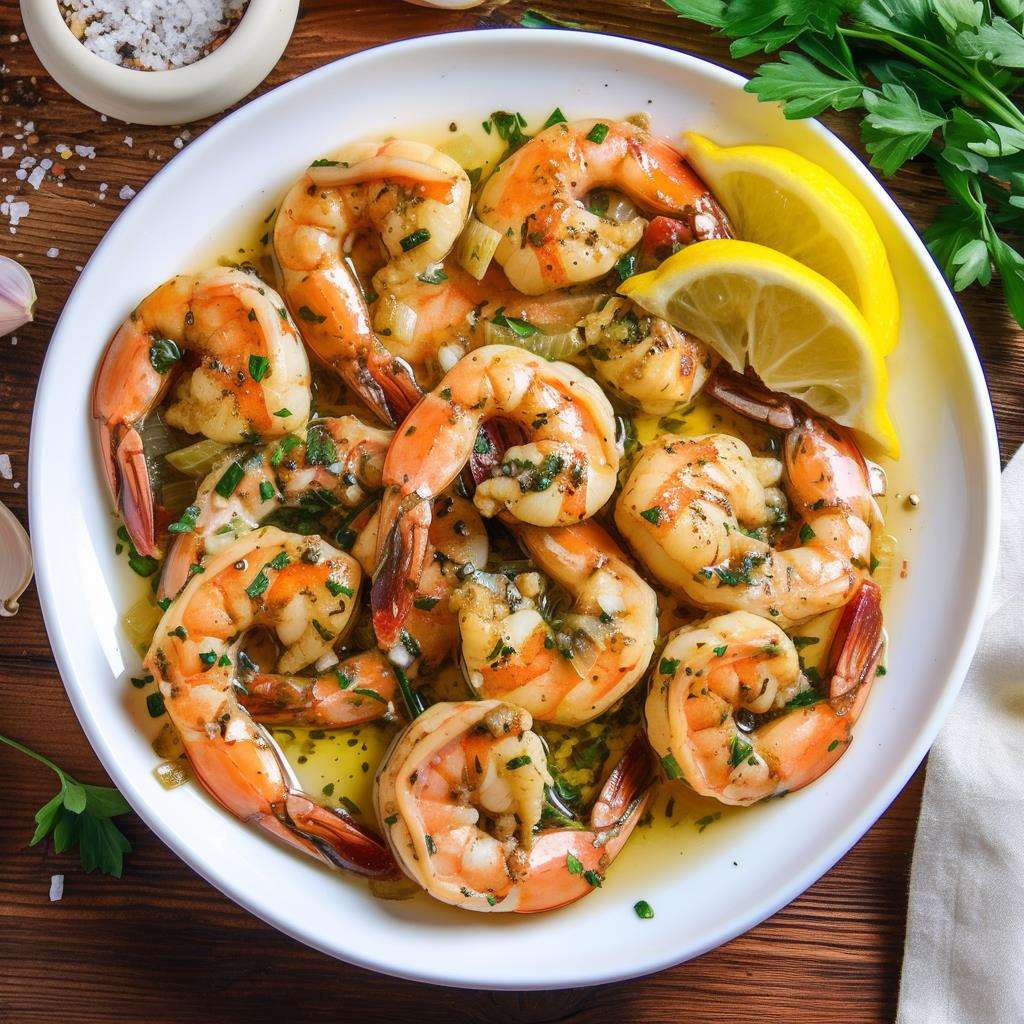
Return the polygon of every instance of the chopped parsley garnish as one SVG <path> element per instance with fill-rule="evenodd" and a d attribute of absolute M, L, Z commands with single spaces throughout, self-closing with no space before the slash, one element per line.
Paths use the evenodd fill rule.
<path fill-rule="evenodd" d="M 161 375 L 166 374 L 182 357 L 182 353 L 179 347 L 173 340 L 165 338 L 155 339 L 149 351 L 150 362 L 154 369 Z"/>
<path fill-rule="evenodd" d="M 661 763 L 666 775 L 669 780 L 678 780 L 683 778 L 683 772 L 678 762 L 671 753 L 661 758 Z"/>
<path fill-rule="evenodd" d="M 184 509 L 179 520 L 168 525 L 168 532 L 173 534 L 193 532 L 196 526 L 197 520 L 200 514 L 200 507 L 191 505 Z"/>
<path fill-rule="evenodd" d="M 524 319 L 512 317 L 508 317 L 504 312 L 504 307 L 500 307 L 492 318 L 492 323 L 500 327 L 505 327 L 509 329 L 519 338 L 528 338 L 538 333 L 539 329 Z"/>
<path fill-rule="evenodd" d="M 622 256 L 616 263 L 616 271 L 620 281 L 624 281 L 630 277 L 636 274 L 638 261 L 636 252 L 629 252 Z"/>
<path fill-rule="evenodd" d="M 244 590 L 251 599 L 256 599 L 266 592 L 270 584 L 269 577 L 267 573 L 267 569 L 279 570 L 285 567 L 289 562 L 289 558 L 285 552 L 281 552 L 265 565 Z M 317 625 L 315 619 L 313 625 Z"/>
<path fill-rule="evenodd" d="M 830 752 L 840 745 L 840 740 L 836 739 L 831 742 L 827 748 L 827 752 Z"/>
<path fill-rule="evenodd" d="M 718 811 L 696 820 L 695 823 L 700 834 L 709 826 L 720 819 L 722 816 L 722 812 Z"/>
<path fill-rule="evenodd" d="M 367 688 L 354 688 L 351 692 L 377 701 L 384 704 L 388 703 L 387 699 L 377 692 Z"/>
<path fill-rule="evenodd" d="M 275 467 L 280 465 L 285 455 L 296 447 L 302 444 L 301 439 L 294 435 L 287 435 L 280 443 L 270 457 L 270 464 Z"/>
<path fill-rule="evenodd" d="M 413 606 L 418 609 L 424 611 L 431 611 L 439 602 L 440 598 L 428 597 L 421 597 L 423 598 L 418 598 L 413 601 Z"/>
<path fill-rule="evenodd" d="M 436 853 L 436 845 L 433 838 L 430 834 L 425 834 L 425 841 L 428 853 L 432 855 Z"/>
<path fill-rule="evenodd" d="M 587 140 L 596 144 L 601 144 L 605 139 L 609 131 L 609 126 L 604 123 L 598 122 L 591 128 L 586 137 Z"/>
<path fill-rule="evenodd" d="M 801 527 L 799 533 L 799 539 L 801 544 L 805 544 L 814 539 L 816 535 L 814 531 L 808 523 L 804 523 Z"/>
<path fill-rule="evenodd" d="M 420 228 L 400 239 L 400 246 L 403 252 L 408 252 L 427 242 L 431 237 L 430 231 L 425 228 Z"/>
<path fill-rule="evenodd" d="M 507 761 L 505 767 L 509 770 L 514 770 L 523 767 L 532 763 L 532 758 L 528 755 L 519 755 Z"/>
<path fill-rule="evenodd" d="M 812 636 L 795 636 L 791 638 L 794 645 L 798 650 L 819 643 L 820 638 Z"/>
<path fill-rule="evenodd" d="M 164 699 L 161 693 L 159 691 L 148 694 L 146 698 L 147 709 L 150 717 L 157 718 L 163 715 L 166 709 Z"/>
<path fill-rule="evenodd" d="M 560 123 L 566 123 L 567 119 L 559 107 L 556 107 L 548 117 L 542 126 L 542 130 L 546 129 Z"/>
<path fill-rule="evenodd" d="M 823 699 L 816 691 L 809 689 L 799 693 L 784 705 L 787 710 L 810 706 L 818 702 Z"/>
<path fill-rule="evenodd" d="M 239 462 L 233 461 L 224 472 L 216 484 L 214 488 L 217 494 L 224 498 L 229 498 L 232 494 L 245 474 L 245 470 Z"/>
<path fill-rule="evenodd" d="M 317 313 L 305 304 L 298 309 L 298 314 L 301 319 L 307 322 L 318 324 L 325 322 L 326 316 Z"/>
<path fill-rule="evenodd" d="M 270 365 L 268 357 L 260 355 L 250 355 L 248 362 L 248 369 L 250 377 L 256 382 L 262 381 L 266 375 Z"/>
<path fill-rule="evenodd" d="M 117 535 L 128 547 L 129 555 L 128 560 L 130 568 L 138 575 L 145 578 L 154 574 L 160 566 L 158 560 L 150 556 L 141 555 L 128 535 L 126 528 L 122 524 L 117 531 Z"/>
<path fill-rule="evenodd" d="M 209 651 L 211 652 L 201 652 L 199 655 L 199 659 L 201 663 L 207 666 L 211 666 L 215 664 L 217 660 L 217 656 L 215 652 Z"/>
<path fill-rule="evenodd" d="M 659 665 L 659 670 L 660 674 L 671 676 L 675 674 L 678 670 L 680 665 L 680 659 L 662 658 Z"/>
<path fill-rule="evenodd" d="M 572 875 L 580 875 L 583 871 L 583 866 L 581 861 L 576 856 L 571 853 L 567 853 L 566 860 L 566 865 L 568 872 Z"/>
<path fill-rule="evenodd" d="M 736 569 L 725 566 L 715 566 L 714 573 L 722 583 L 728 586 L 737 586 L 752 583 L 752 570 L 765 562 L 767 556 L 756 554 L 748 554 L 743 557 L 740 567 Z"/>
<path fill-rule="evenodd" d="M 737 767 L 745 761 L 749 759 L 753 762 L 753 746 L 749 743 L 743 740 L 738 734 L 734 734 L 730 744 L 730 752 L 729 763 L 731 767 Z"/>
<path fill-rule="evenodd" d="M 351 598 L 354 594 L 354 590 L 332 579 L 328 578 L 326 581 L 326 587 L 331 594 L 336 597 L 342 595 Z"/>
<path fill-rule="evenodd" d="M 259 493 L 262 500 L 266 501 L 274 497 L 275 493 L 275 489 L 272 483 L 267 480 L 260 481 L 259 489 Z"/>
<path fill-rule="evenodd" d="M 338 166 L 339 161 L 321 158 L 314 161 L 309 167 L 325 167 Z"/>
<path fill-rule="evenodd" d="M 475 441 L 473 451 L 477 454 L 488 454 L 491 450 L 491 443 L 484 432 L 479 432 Z"/>
<path fill-rule="evenodd" d="M 293 415 L 291 411 L 285 407 L 281 408 L 273 413 L 274 416 L 280 418 L 287 418 Z"/>
<path fill-rule="evenodd" d="M 728 645 L 721 645 L 713 648 L 713 652 L 716 657 L 722 657 L 726 652 L 728 648 Z"/>
<path fill-rule="evenodd" d="M 318 634 L 325 642 L 331 642 L 334 638 L 335 634 L 332 633 L 315 618 L 310 621 Z"/>
<path fill-rule="evenodd" d="M 595 870 L 588 870 L 583 873 L 583 877 L 591 887 L 600 888 L 604 880 L 602 875 Z"/>
<path fill-rule="evenodd" d="M 309 465 L 331 465 L 338 461 L 338 456 L 336 447 L 332 437 L 322 425 L 317 424 L 311 426 L 307 429 L 306 444 L 306 460 Z"/>
<path fill-rule="evenodd" d="M 648 920 L 654 918 L 654 911 L 650 904 L 645 900 L 639 900 L 634 905 L 634 910 L 639 919 Z"/>
<path fill-rule="evenodd" d="M 654 506 L 640 512 L 641 517 L 654 525 L 658 525 L 660 523 L 662 516 L 662 509 L 658 506 Z"/>

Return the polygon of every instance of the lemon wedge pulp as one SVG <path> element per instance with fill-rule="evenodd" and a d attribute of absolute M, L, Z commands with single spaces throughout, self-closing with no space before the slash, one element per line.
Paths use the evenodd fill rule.
<path fill-rule="evenodd" d="M 877 345 L 885 356 L 896 346 L 899 323 L 899 299 L 882 239 L 866 209 L 846 187 L 822 167 L 787 149 L 763 145 L 719 146 L 694 132 L 686 134 L 686 156 L 729 215 L 738 238 L 770 247 L 813 269 L 837 285 L 863 314 Z"/>
<path fill-rule="evenodd" d="M 755 243 L 733 240 L 716 240 L 697 243 L 680 250 L 654 270 L 625 280 L 618 290 L 642 308 L 701 339 L 741 373 L 748 364 L 769 388 L 802 400 L 815 411 L 859 432 L 871 453 L 898 457 L 899 443 L 886 407 L 888 381 L 884 358 L 862 313 L 834 283 L 789 256 Z"/>

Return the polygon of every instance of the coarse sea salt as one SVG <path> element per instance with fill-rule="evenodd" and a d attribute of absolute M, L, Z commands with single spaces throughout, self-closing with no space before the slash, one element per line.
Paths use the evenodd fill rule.
<path fill-rule="evenodd" d="M 224 38 L 244 12 L 248 0 L 59 0 L 63 15 L 72 31 L 88 49 L 110 62 L 124 66 L 152 70 L 164 70 L 191 64 L 205 56 Z"/>

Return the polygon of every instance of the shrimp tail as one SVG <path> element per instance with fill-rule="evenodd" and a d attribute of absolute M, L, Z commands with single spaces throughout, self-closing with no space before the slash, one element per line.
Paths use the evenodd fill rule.
<path fill-rule="evenodd" d="M 426 564 L 430 527 L 432 515 L 430 502 L 415 494 L 402 498 L 392 526 L 386 533 L 383 546 L 378 552 L 378 565 L 371 588 L 371 604 L 375 633 L 382 648 L 389 651 L 398 641 L 403 625 L 411 610 L 416 589 Z M 387 512 L 382 508 L 381 523 L 387 522 Z"/>
<path fill-rule="evenodd" d="M 422 397 L 422 392 L 408 363 L 403 358 L 392 355 L 377 341 L 368 357 L 359 360 L 341 371 L 346 382 L 385 424 L 397 427 Z"/>
<path fill-rule="evenodd" d="M 838 713 L 844 713 L 854 704 L 860 702 L 875 677 L 884 649 L 880 588 L 873 581 L 864 581 L 852 600 L 844 606 L 831 642 L 827 666 L 829 678 L 829 700 Z"/>
<path fill-rule="evenodd" d="M 287 819 L 285 825 L 311 844 L 331 865 L 366 876 L 377 878 L 394 877 L 399 870 L 390 852 L 379 836 L 359 824 L 342 810 L 323 807 L 299 791 L 292 790 L 286 795 L 284 811 Z"/>
<path fill-rule="evenodd" d="M 151 485 L 141 437 L 135 428 L 121 424 L 113 428 L 102 420 L 98 426 L 104 471 L 112 497 L 120 509 L 129 537 L 140 554 L 150 556 L 156 554 L 154 505 Z"/>
<path fill-rule="evenodd" d="M 644 733 L 638 732 L 618 762 L 612 770 L 600 792 L 591 812 L 591 827 L 600 830 L 608 830 L 620 826 L 629 819 L 645 796 L 654 777 L 655 765 L 651 748 Z"/>
<path fill-rule="evenodd" d="M 722 364 L 705 387 L 708 394 L 746 418 L 784 430 L 791 430 L 796 424 L 792 403 L 788 397 L 770 390 L 757 378 L 747 374 L 740 374 Z"/>
<path fill-rule="evenodd" d="M 198 533 L 191 532 L 177 534 L 170 546 L 162 569 L 157 596 L 161 599 L 172 599 L 178 595 L 190 577 L 190 566 L 200 563 L 202 546 Z"/>

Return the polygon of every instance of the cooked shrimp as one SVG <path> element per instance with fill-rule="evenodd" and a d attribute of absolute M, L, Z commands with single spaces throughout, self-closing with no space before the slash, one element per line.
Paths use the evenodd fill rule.
<path fill-rule="evenodd" d="M 772 485 L 777 482 L 783 467 L 773 458 L 756 458 L 744 442 L 730 435 L 714 434 L 685 440 L 668 434 L 645 447 L 632 470 L 615 507 L 615 524 L 651 573 L 696 606 L 709 610 L 746 610 L 770 619 L 784 628 L 840 606 L 851 598 L 866 575 L 870 558 L 871 525 L 878 515 L 863 458 L 845 430 L 807 417 L 786 433 L 784 445 L 784 484 L 794 513 L 804 521 L 791 548 L 776 550 L 762 537 L 767 526 L 785 519 L 782 495 Z"/>
<path fill-rule="evenodd" d="M 620 190 L 647 212 L 673 215 L 686 223 L 692 241 L 732 236 L 726 216 L 678 151 L 667 142 L 628 122 L 587 120 L 554 125 L 538 134 L 503 162 L 485 184 L 476 207 L 476 217 L 503 236 L 494 256 L 515 288 L 527 294 L 537 294 L 598 278 L 611 270 L 618 259 L 640 243 L 646 221 L 638 215 L 619 224 L 589 211 L 583 199 L 600 186 Z"/>
<path fill-rule="evenodd" d="M 665 648 L 646 703 L 647 734 L 669 778 L 685 780 L 697 793 L 734 805 L 745 805 L 801 788 L 823 775 L 845 752 L 876 673 L 883 647 L 880 592 L 875 584 L 866 580 L 843 610 L 830 648 L 827 697 L 819 696 L 801 672 L 795 645 L 775 623 L 744 611 L 718 616 L 674 632 Z"/>
<path fill-rule="evenodd" d="M 270 444 L 261 452 L 245 456 L 229 453 L 201 482 L 195 499 L 177 524 L 171 525 L 173 539 L 162 572 L 159 597 L 174 597 L 189 578 L 190 567 L 201 563 L 207 551 L 228 545 L 240 534 L 255 528 L 278 508 L 307 499 L 354 509 L 366 503 L 368 495 L 380 489 L 384 459 L 393 433 L 365 425 L 353 416 L 320 419 L 309 427 L 304 441 L 294 434 Z"/>
<path fill-rule="evenodd" d="M 426 144 L 393 139 L 382 144 L 365 143 L 350 147 L 347 161 L 317 161 L 289 191 L 278 215 L 274 233 L 275 254 L 282 270 L 285 298 L 301 326 L 304 339 L 316 356 L 333 369 L 386 422 L 397 425 L 420 396 L 409 366 L 390 353 L 372 329 L 364 295 L 345 258 L 359 233 L 372 232 L 378 237 L 387 261 L 374 277 L 374 287 L 380 294 L 418 275 L 447 254 L 466 220 L 470 190 L 468 177 L 455 161 Z"/>
<path fill-rule="evenodd" d="M 703 387 L 716 360 L 712 352 L 694 337 L 647 313 L 626 299 L 614 298 L 599 311 L 590 314 L 583 321 L 590 359 L 597 379 L 624 401 L 646 413 L 661 416 L 692 402 Z"/>
<path fill-rule="evenodd" d="M 391 747 L 375 778 L 375 807 L 391 849 L 405 873 L 438 900 L 470 911 L 530 913 L 558 908 L 583 897 L 599 885 L 606 870 L 626 842 L 646 806 L 651 757 L 644 738 L 636 739 L 603 786 L 587 828 L 538 830 L 550 777 L 541 739 L 531 731 L 532 719 L 527 711 L 495 700 L 435 704 L 412 722 Z"/>
<path fill-rule="evenodd" d="M 293 785 L 287 765 L 236 698 L 236 686 L 245 689 L 238 672 L 238 653 L 248 631 L 259 626 L 271 632 L 283 648 L 276 669 L 289 676 L 327 655 L 352 621 L 361 574 L 356 561 L 317 538 L 298 537 L 270 527 L 255 531 L 208 560 L 203 573 L 194 576 L 164 614 L 144 663 L 158 683 L 168 715 L 179 733 L 197 778 L 212 797 L 231 813 L 327 863 L 372 875 L 391 875 L 393 863 L 378 839 L 341 811 L 322 807 Z"/>
<path fill-rule="evenodd" d="M 98 425 L 103 466 L 110 492 L 122 513 L 127 531 L 139 552 L 150 556 L 156 552 L 153 497 L 139 428 L 176 380 L 173 400 L 164 416 L 169 425 L 225 443 L 277 437 L 304 424 L 310 409 L 310 375 L 305 350 L 279 296 L 258 279 L 236 269 L 216 268 L 199 274 L 174 277 L 147 296 L 123 323 L 106 348 L 93 388 L 92 413 Z"/>
<path fill-rule="evenodd" d="M 600 714 L 632 688 L 646 672 L 658 637 L 657 595 L 632 568 L 607 533 L 592 520 L 581 524 L 553 529 L 522 527 L 517 532 L 533 564 L 572 598 L 571 608 L 563 609 L 535 571 L 521 574 L 514 581 L 499 575 L 470 577 L 456 593 L 453 603 L 458 609 L 464 663 L 472 688 L 483 698 L 498 698 L 527 709 L 534 719 L 579 726 Z"/>
<path fill-rule="evenodd" d="M 489 541 L 482 519 L 471 502 L 451 492 L 434 499 L 424 571 L 412 599 L 412 605 L 396 643 L 388 652 L 388 657 L 411 675 L 422 675 L 438 667 L 454 654 L 459 642 L 458 616 L 450 606 L 451 595 L 465 574 L 485 565 L 488 559 Z M 360 532 L 351 552 L 369 575 L 375 568 L 380 516 L 376 513 Z"/>
<path fill-rule="evenodd" d="M 477 438 L 480 425 L 496 419 L 518 431 L 525 440 L 508 448 L 494 470 L 495 476 L 478 483 L 473 501 L 482 514 L 542 526 L 562 525 L 587 519 L 605 504 L 614 490 L 619 459 L 613 409 L 594 381 L 569 364 L 550 362 L 513 346 L 493 345 L 465 355 L 411 413 L 389 449 L 384 471 L 385 486 L 372 600 L 377 638 L 386 649 L 394 644 L 411 604 L 412 595 L 425 567 L 427 537 L 431 519 L 431 501 L 453 482 L 474 453 L 474 446 L 489 444 Z"/>
<path fill-rule="evenodd" d="M 396 714 L 396 678 L 393 668 L 380 651 L 366 651 L 351 656 L 312 678 L 258 672 L 240 677 L 246 691 L 238 695 L 238 700 L 254 719 L 262 724 L 307 726 L 325 728 L 346 728 L 382 718 L 393 718 Z"/>

